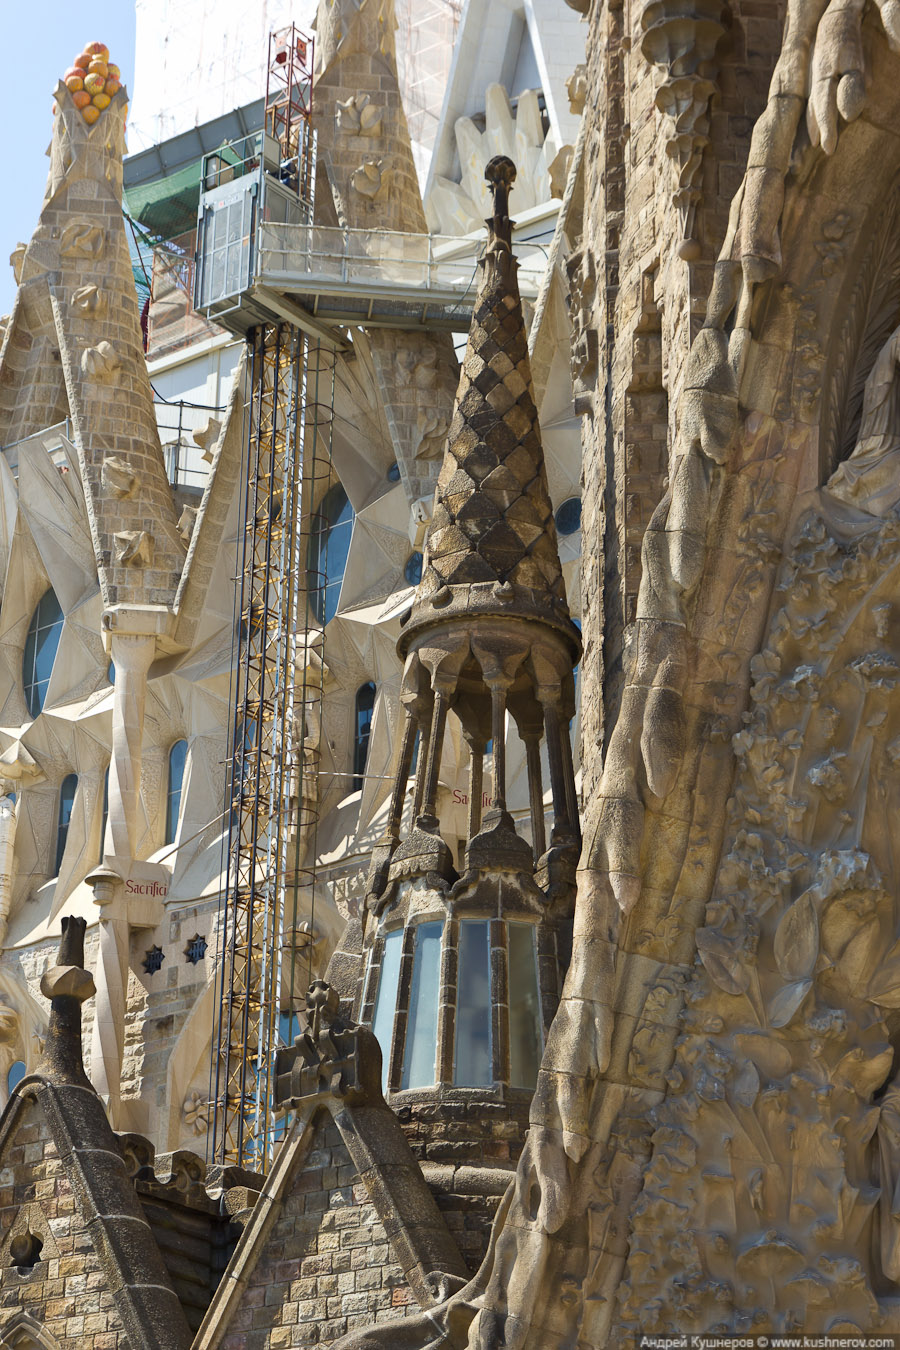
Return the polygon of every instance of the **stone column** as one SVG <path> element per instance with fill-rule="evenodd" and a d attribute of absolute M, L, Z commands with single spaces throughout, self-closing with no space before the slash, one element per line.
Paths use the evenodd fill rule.
<path fill-rule="evenodd" d="M 130 931 L 120 876 L 101 867 L 87 878 L 100 912 L 95 1011 L 91 1032 L 90 1080 L 106 1106 L 114 1129 L 120 1124 L 120 1090 L 124 1045 L 129 963 Z"/>
<path fill-rule="evenodd" d="M 109 776 L 109 809 L 104 851 L 122 858 L 134 858 L 140 790 L 143 726 L 148 671 L 156 653 L 156 637 L 149 634 L 113 633 L 111 651 L 115 669 L 115 681 L 112 728 L 112 753 Z"/>
<path fill-rule="evenodd" d="M 8 795 L 0 799 L 0 942 L 5 936 L 9 920 L 14 862 L 14 851 L 17 821 L 15 804 Z"/>

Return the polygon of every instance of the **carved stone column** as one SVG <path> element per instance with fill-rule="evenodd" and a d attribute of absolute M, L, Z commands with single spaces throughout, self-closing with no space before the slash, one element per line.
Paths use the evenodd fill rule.
<path fill-rule="evenodd" d="M 15 804 L 8 795 L 0 799 L 0 942 L 5 936 L 9 919 L 14 863 L 14 851 L 17 821 Z"/>
<path fill-rule="evenodd" d="M 131 863 L 124 876 L 102 865 L 86 878 L 99 908 L 99 948 L 96 972 L 97 993 L 91 1036 L 90 1080 L 105 1103 L 113 1128 L 133 1128 L 135 1122 L 124 1119 L 121 1098 L 121 1081 L 124 1052 L 131 936 L 132 930 L 155 928 L 164 918 L 164 900 L 168 883 L 168 872 L 163 866 L 146 863 Z"/>
<path fill-rule="evenodd" d="M 141 754 L 147 675 L 156 653 L 156 637 L 151 634 L 113 633 L 111 648 L 115 671 L 112 734 L 112 753 L 109 776 L 109 812 L 104 850 L 122 858 L 133 859 L 135 852 L 140 786 Z M 112 847 L 107 850 L 107 839 Z"/>
<path fill-rule="evenodd" d="M 103 1100 L 115 1129 L 119 1121 L 121 1069 L 124 1055 L 124 1040 L 129 960 L 129 928 L 126 911 L 121 895 L 122 881 L 114 872 L 101 868 L 86 879 L 93 889 L 95 902 L 100 910 L 96 1003 L 91 1033 L 90 1076 L 92 1084 Z"/>

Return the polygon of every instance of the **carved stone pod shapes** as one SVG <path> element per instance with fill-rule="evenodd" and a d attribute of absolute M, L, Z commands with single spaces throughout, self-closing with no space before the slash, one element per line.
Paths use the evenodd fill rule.
<path fill-rule="evenodd" d="M 790 1050 L 781 1042 L 762 1032 L 747 1032 L 738 1034 L 734 1040 L 740 1053 L 746 1056 L 769 1081 L 776 1081 L 787 1076 L 791 1071 L 793 1062 Z"/>
<path fill-rule="evenodd" d="M 806 978 L 785 985 L 778 992 L 769 1004 L 768 1013 L 769 1024 L 774 1028 L 781 1028 L 787 1026 L 796 1014 L 812 987 L 812 979 Z"/>
<path fill-rule="evenodd" d="M 372 199 L 376 197 L 383 186 L 384 178 L 382 161 L 365 161 L 351 176 L 351 185 L 359 194 L 367 198 Z"/>
<path fill-rule="evenodd" d="M 20 241 L 16 246 L 10 256 L 10 264 L 13 269 L 15 279 L 17 284 L 21 282 L 22 272 L 27 245 Z"/>
<path fill-rule="evenodd" d="M 752 1107 L 760 1090 L 760 1077 L 752 1060 L 748 1060 L 741 1068 L 734 1082 L 734 1095 L 739 1104 L 746 1107 Z"/>
<path fill-rule="evenodd" d="M 63 230 L 59 246 L 60 256 L 65 257 L 98 258 L 102 255 L 105 243 L 105 231 L 99 226 L 90 222 L 77 220 L 69 223 Z"/>
<path fill-rule="evenodd" d="M 900 1008 L 900 944 L 896 944 L 891 950 L 883 964 L 876 970 L 869 984 L 867 995 L 869 1001 L 886 1008 Z"/>
<path fill-rule="evenodd" d="M 374 137 L 380 135 L 382 127 L 382 110 L 370 104 L 363 107 L 360 112 L 360 135 Z"/>
<path fill-rule="evenodd" d="M 82 353 L 81 362 L 82 374 L 88 379 L 99 381 L 109 380 L 121 364 L 121 360 L 110 343 L 104 340 L 95 347 L 86 348 Z"/>
<path fill-rule="evenodd" d="M 881 973 L 877 968 L 881 945 L 880 923 L 874 917 L 863 923 L 846 944 L 837 963 L 839 972 L 847 982 L 855 996 L 861 996 L 871 972 L 875 971 L 874 983 Z M 882 1006 L 900 1007 L 900 965 L 894 964 L 886 974 L 887 985 L 880 986 L 888 997 L 893 980 L 897 980 L 897 1003 L 887 1003 L 881 998 L 869 998 Z"/>
<path fill-rule="evenodd" d="M 681 696 L 673 689 L 657 688 L 648 693 L 640 745 L 650 791 L 660 797 L 666 796 L 674 784 L 683 753 L 684 741 L 684 724 Z"/>
<path fill-rule="evenodd" d="M 699 929 L 696 938 L 700 958 L 710 977 L 717 986 L 728 994 L 739 995 L 745 992 L 749 985 L 750 974 L 748 966 L 741 959 L 742 954 L 714 929 Z"/>
<path fill-rule="evenodd" d="M 176 527 L 184 543 L 189 545 L 194 529 L 198 514 L 198 508 L 188 506 L 184 506 Z"/>
<path fill-rule="evenodd" d="M 143 567 L 149 566 L 152 560 L 153 542 L 151 536 L 145 531 L 124 531 L 114 534 L 115 548 L 115 559 L 117 563 L 128 566 Z"/>
<path fill-rule="evenodd" d="M 77 288 L 72 295 L 72 306 L 84 316 L 99 317 L 104 311 L 106 307 L 103 292 L 95 285 L 88 285 Z"/>
<path fill-rule="evenodd" d="M 819 951 L 819 930 L 818 919 L 813 901 L 807 891 L 791 905 L 780 921 L 774 939 L 774 953 L 777 966 L 784 979 L 797 981 L 809 978 L 813 972 Z"/>
<path fill-rule="evenodd" d="M 101 468 L 101 485 L 104 493 L 118 500 L 122 500 L 132 495 L 137 481 L 136 476 L 127 461 L 119 457 L 113 456 L 105 456 Z"/>

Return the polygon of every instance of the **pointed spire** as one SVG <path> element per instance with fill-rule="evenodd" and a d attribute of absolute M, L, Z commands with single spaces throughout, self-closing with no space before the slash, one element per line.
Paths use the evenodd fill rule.
<path fill-rule="evenodd" d="M 509 616 L 537 619 L 563 632 L 577 652 L 578 634 L 569 617 L 530 369 L 526 331 L 518 287 L 508 200 L 516 175 L 515 164 L 503 155 L 490 160 L 484 172 L 493 196 L 493 215 L 487 222 L 488 240 L 472 322 L 426 544 L 424 574 L 400 643 L 405 653 L 415 632 L 459 614 Z"/>

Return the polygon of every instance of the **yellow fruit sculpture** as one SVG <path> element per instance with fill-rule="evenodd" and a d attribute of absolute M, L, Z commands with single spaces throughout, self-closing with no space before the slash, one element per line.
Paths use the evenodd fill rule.
<path fill-rule="evenodd" d="M 102 111 L 109 106 L 112 98 L 121 88 L 119 66 L 109 63 L 109 49 L 101 42 L 92 42 L 87 44 L 64 75 L 63 80 L 71 95 L 74 104 L 89 125 L 96 123 Z"/>

